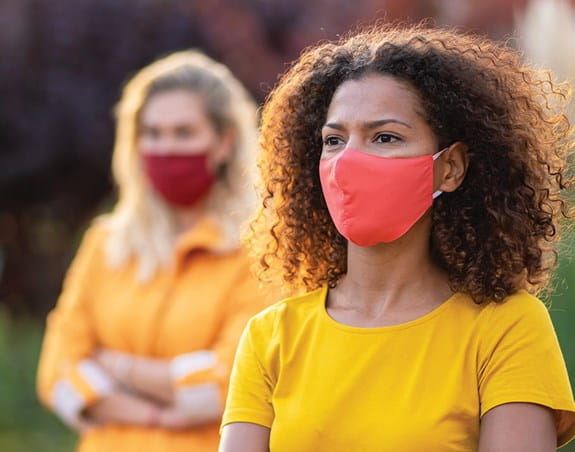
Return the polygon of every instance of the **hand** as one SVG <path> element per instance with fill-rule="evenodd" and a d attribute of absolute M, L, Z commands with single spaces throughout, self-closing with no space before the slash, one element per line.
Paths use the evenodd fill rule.
<path fill-rule="evenodd" d="M 99 349 L 95 352 L 94 357 L 95 361 L 114 379 L 123 384 L 127 385 L 130 379 L 130 375 L 134 365 L 134 358 L 129 354 L 108 349 Z"/>
<path fill-rule="evenodd" d="M 85 418 L 98 424 L 112 424 L 135 425 L 145 427 L 158 426 L 158 418 L 161 411 L 161 407 L 155 403 L 132 394 L 121 392 L 116 392 L 97 401 L 85 410 Z"/>
<path fill-rule="evenodd" d="M 67 425 L 79 434 L 83 434 L 88 432 L 89 430 L 93 429 L 98 425 L 92 420 L 90 420 L 85 417 L 84 414 L 80 414 L 80 416 L 71 420 L 63 420 Z"/>
<path fill-rule="evenodd" d="M 157 426 L 161 428 L 171 429 L 175 430 L 179 430 L 190 427 L 190 419 L 182 411 L 175 408 L 167 407 L 169 408 L 160 409 L 157 418 Z"/>
<path fill-rule="evenodd" d="M 109 349 L 99 349 L 93 355 L 94 359 L 102 368 L 106 373 L 127 390 L 134 393 L 138 393 L 146 397 L 151 398 L 161 404 L 170 404 L 173 400 L 173 394 L 172 379 L 170 373 L 170 361 L 161 359 L 129 354 Z"/>

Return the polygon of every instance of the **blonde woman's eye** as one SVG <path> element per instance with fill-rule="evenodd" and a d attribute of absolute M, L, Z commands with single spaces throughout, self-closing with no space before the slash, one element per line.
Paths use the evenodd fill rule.
<path fill-rule="evenodd" d="M 159 131 L 155 128 L 151 127 L 145 127 L 141 129 L 140 129 L 139 133 L 140 137 L 153 140 L 158 139 L 160 135 Z"/>
<path fill-rule="evenodd" d="M 191 138 L 194 134 L 194 130 L 188 127 L 177 127 L 175 131 L 175 136 L 179 139 L 186 139 Z"/>
<path fill-rule="evenodd" d="M 383 133 L 376 136 L 375 141 L 379 143 L 392 143 L 399 140 L 401 139 L 391 134 L 385 134 Z"/>

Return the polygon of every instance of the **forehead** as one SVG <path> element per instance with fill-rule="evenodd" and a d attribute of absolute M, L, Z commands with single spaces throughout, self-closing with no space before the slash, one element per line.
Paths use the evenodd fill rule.
<path fill-rule="evenodd" d="M 388 117 L 392 117 L 406 121 L 414 122 L 423 120 L 422 115 L 423 109 L 418 96 L 415 92 L 407 83 L 390 76 L 375 74 L 369 74 L 357 80 L 349 80 L 344 82 L 338 87 L 333 96 L 327 113 L 328 121 L 371 121 Z"/>
<path fill-rule="evenodd" d="M 142 109 L 140 117 L 141 122 L 145 124 L 169 124 L 176 123 L 205 121 L 207 119 L 202 100 L 199 95 L 191 91 L 182 89 L 175 89 L 173 90 L 158 93 L 151 96 Z"/>

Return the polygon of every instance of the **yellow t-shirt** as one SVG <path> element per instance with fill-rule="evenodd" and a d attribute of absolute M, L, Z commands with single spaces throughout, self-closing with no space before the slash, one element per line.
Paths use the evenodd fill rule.
<path fill-rule="evenodd" d="M 523 291 L 500 303 L 476 304 L 467 296 L 457 293 L 433 311 L 415 320 L 389 327 L 363 328 L 343 325 L 332 319 L 325 310 L 326 288 L 272 305 L 251 319 L 244 332 L 236 356 L 222 425 L 237 422 L 255 423 L 270 428 L 270 452 L 340 452 L 477 451 L 481 416 L 496 405 L 512 402 L 529 402 L 544 405 L 557 411 L 558 444 L 562 445 L 575 435 L 575 406 L 564 362 L 548 312 L 542 302 Z"/>

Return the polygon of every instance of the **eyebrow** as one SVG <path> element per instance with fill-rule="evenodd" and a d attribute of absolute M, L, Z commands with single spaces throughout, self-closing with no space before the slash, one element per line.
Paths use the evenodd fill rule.
<path fill-rule="evenodd" d="M 396 123 L 404 126 L 409 128 L 413 128 L 409 124 L 397 119 L 389 118 L 391 119 L 385 119 L 373 121 L 364 122 L 363 127 L 365 129 L 371 129 L 385 125 L 391 123 Z M 346 128 L 340 124 L 336 123 L 327 123 L 322 127 L 327 127 L 342 131 Z"/>
<path fill-rule="evenodd" d="M 184 122 L 180 122 L 182 123 L 176 123 L 172 124 L 172 123 L 169 124 L 170 128 L 175 128 L 173 129 L 182 128 L 193 128 L 193 126 L 188 123 Z M 161 124 L 147 123 L 142 121 L 139 125 L 140 128 L 155 128 L 164 126 L 165 124 L 159 123 Z"/>

